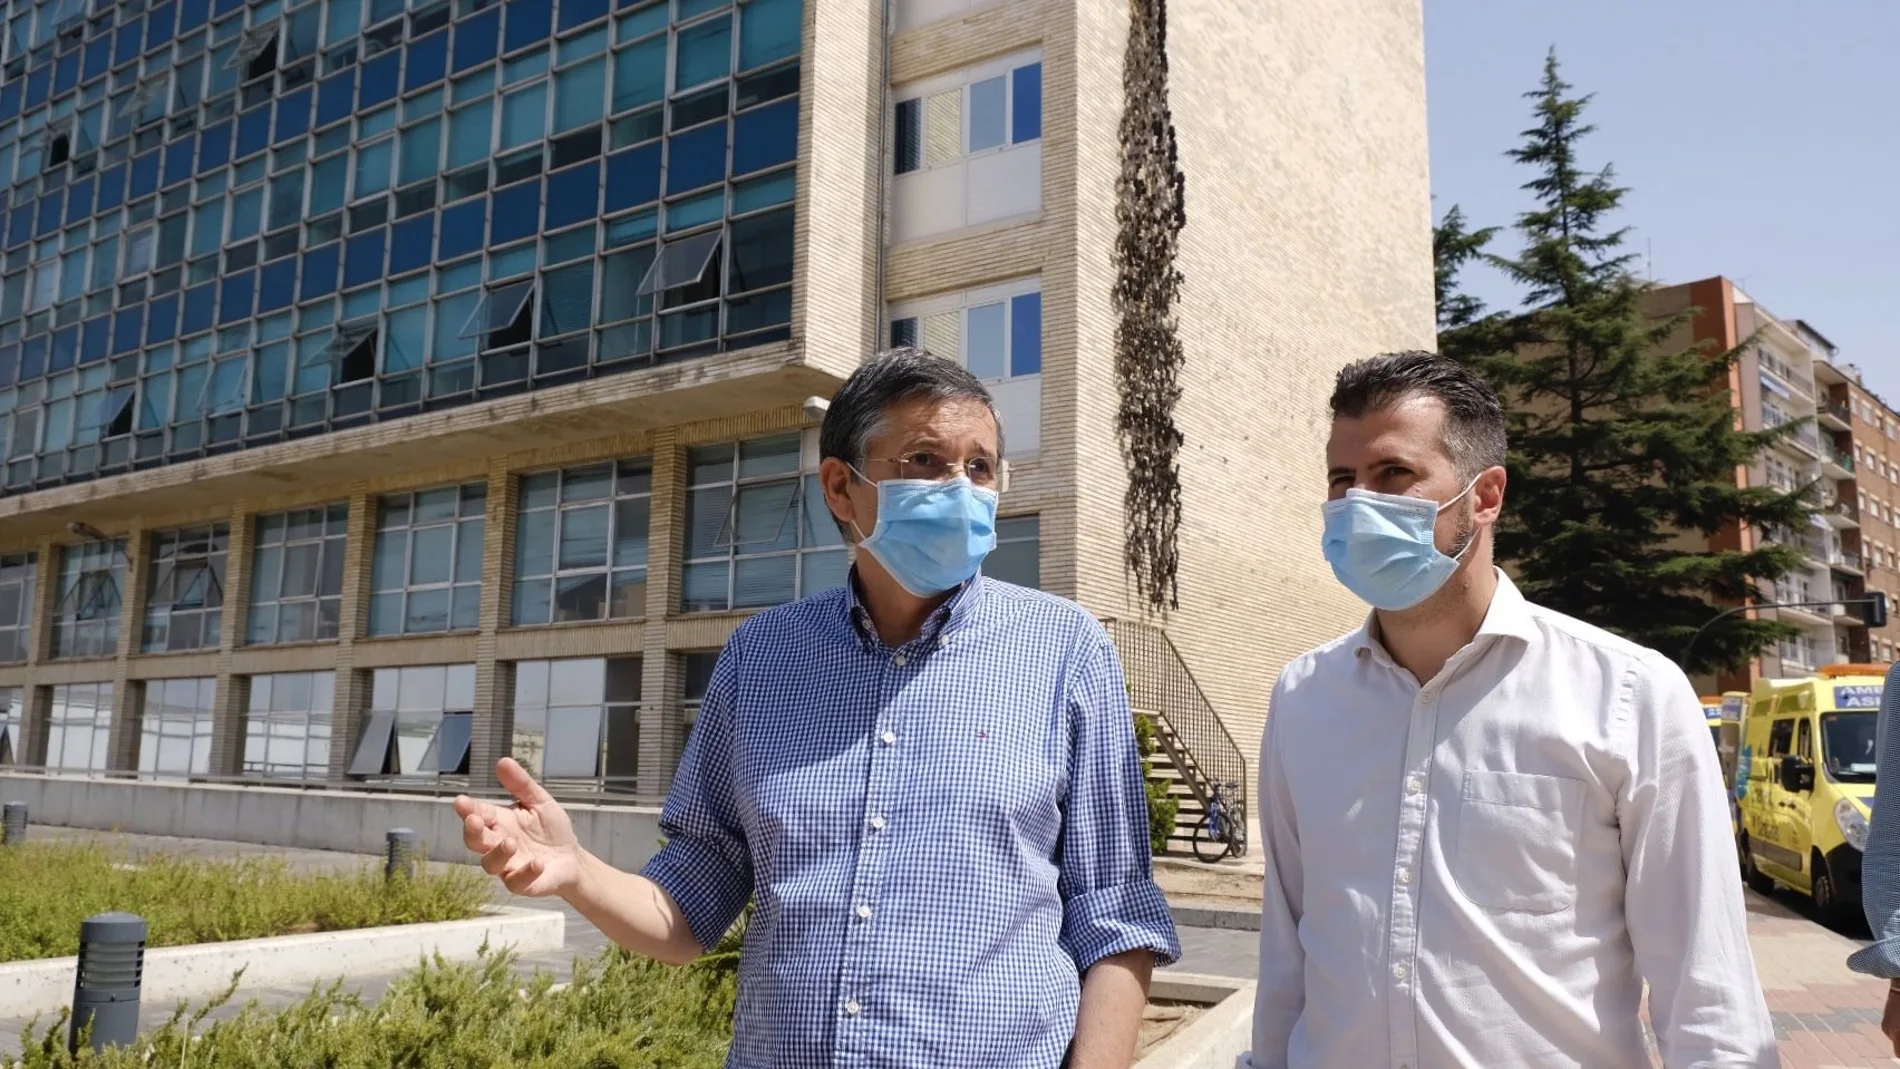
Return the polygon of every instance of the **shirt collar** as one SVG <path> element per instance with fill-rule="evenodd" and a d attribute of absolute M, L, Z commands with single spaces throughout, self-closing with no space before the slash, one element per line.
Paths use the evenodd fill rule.
<path fill-rule="evenodd" d="M 1535 639 L 1537 632 L 1528 603 L 1508 576 L 1500 569 L 1495 569 L 1497 584 L 1491 603 L 1473 641 L 1487 637 L 1516 638 L 1528 644 Z M 1363 624 L 1352 636 L 1352 645 L 1356 652 L 1388 656 L 1379 635 L 1376 610 L 1368 614 Z"/>
<path fill-rule="evenodd" d="M 932 642 L 955 633 L 972 623 L 983 602 L 988 581 L 980 572 L 964 584 L 930 615 L 915 642 Z M 859 595 L 858 569 L 854 563 L 845 586 L 845 620 L 859 640 L 871 643 L 881 643 L 881 639 L 868 611 Z"/>

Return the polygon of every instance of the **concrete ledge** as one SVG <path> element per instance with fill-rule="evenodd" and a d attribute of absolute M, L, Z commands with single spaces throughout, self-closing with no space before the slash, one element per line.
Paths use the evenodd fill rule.
<path fill-rule="evenodd" d="M 221 840 L 284 847 L 376 855 L 384 852 L 386 831 L 397 826 L 415 829 L 428 858 L 449 861 L 470 860 L 451 798 L 344 790 L 301 789 L 255 785 L 217 785 L 41 775 L 0 775 L 0 800 L 28 802 L 31 823 L 135 834 Z M 607 806 L 563 802 L 582 844 L 622 870 L 638 870 L 659 847 L 659 809 L 651 806 Z"/>
<path fill-rule="evenodd" d="M 466 920 L 190 945 L 146 951 L 141 998 L 146 1005 L 202 999 L 222 992 L 237 969 L 245 969 L 237 998 L 252 988 L 314 984 L 352 974 L 396 970 L 415 965 L 426 954 L 461 960 L 473 958 L 485 942 L 495 947 L 511 946 L 524 955 L 563 946 L 565 917 L 561 912 L 496 907 L 481 917 Z M 52 1014 L 72 1004 L 77 957 L 0 964 L 0 1005 L 10 1017 Z"/>
<path fill-rule="evenodd" d="M 1156 973 L 1151 984 L 1150 999 L 1208 1004 L 1206 1012 L 1140 1060 L 1134 1069 L 1234 1069 L 1239 1058 L 1250 1050 L 1256 986 L 1253 982 L 1219 976 L 1163 972 Z"/>
<path fill-rule="evenodd" d="M 1224 903 L 1170 898 L 1170 909 L 1177 925 L 1181 927 L 1257 932 L 1261 925 L 1261 910 L 1259 906 L 1229 905 Z"/>

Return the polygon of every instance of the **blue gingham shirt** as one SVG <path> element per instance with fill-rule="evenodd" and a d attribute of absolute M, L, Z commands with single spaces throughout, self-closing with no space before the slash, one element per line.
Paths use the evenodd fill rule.
<path fill-rule="evenodd" d="M 1857 972 L 1888 979 L 1900 979 L 1900 806 L 1893 801 L 1900 793 L 1900 664 L 1893 665 L 1888 672 L 1877 725 L 1876 791 L 1861 876 L 1862 905 L 1875 942 L 1850 957 L 1848 965 Z"/>
<path fill-rule="evenodd" d="M 1081 974 L 1105 957 L 1144 948 L 1168 965 L 1181 953 L 1168 907 L 1152 877 L 1145 794 L 1120 662 L 1104 629 L 1073 602 L 977 576 L 932 616 L 918 638 L 894 650 L 879 639 L 850 585 L 755 616 L 738 630 L 718 660 L 660 825 L 668 843 L 644 870 L 676 900 L 702 945 L 712 945 L 756 897 L 740 971 L 736 1034 L 727 1064 L 737 1069 L 969 1067 L 1051 1069 L 1062 1064 L 1076 1024 Z"/>

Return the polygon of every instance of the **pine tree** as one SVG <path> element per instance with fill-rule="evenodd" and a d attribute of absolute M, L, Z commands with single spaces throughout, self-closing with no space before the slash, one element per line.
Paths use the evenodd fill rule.
<path fill-rule="evenodd" d="M 1461 214 L 1448 215 L 1436 241 L 1441 279 L 1455 291 L 1440 297 L 1441 348 L 1489 374 L 1505 398 L 1511 444 L 1506 510 L 1496 549 L 1528 598 L 1676 657 L 1699 628 L 1724 608 L 1760 600 L 1762 586 L 1805 564 L 1797 550 L 1773 543 L 1745 551 L 1709 549 L 1708 537 L 1739 523 L 1755 528 L 1804 529 L 1811 512 L 1799 493 L 1736 485 L 1735 473 L 1799 424 L 1754 433 L 1737 429 L 1727 376 L 1742 347 L 1723 353 L 1677 343 L 1695 310 L 1659 320 L 1644 308 L 1649 285 L 1632 275 L 1625 230 L 1608 225 L 1625 196 L 1610 167 L 1586 172 L 1578 150 L 1594 128 L 1581 120 L 1591 97 L 1573 96 L 1552 50 L 1539 88 L 1529 94 L 1536 122 L 1509 156 L 1535 174 L 1524 186 L 1536 202 L 1515 224 L 1524 246 L 1518 257 L 1484 256 L 1523 287 L 1523 308 L 1489 316 L 1455 294 L 1456 268 L 1481 255 L 1483 231 L 1468 231 Z M 1738 667 L 1792 631 L 1786 624 L 1735 616 L 1713 627 L 1696 642 L 1690 672 Z"/>

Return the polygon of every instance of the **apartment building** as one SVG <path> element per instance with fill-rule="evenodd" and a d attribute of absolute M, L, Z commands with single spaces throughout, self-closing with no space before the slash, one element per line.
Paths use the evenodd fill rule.
<path fill-rule="evenodd" d="M 1857 366 L 1841 362 L 1830 345 L 1827 357 L 1817 363 L 1817 383 L 1824 392 L 1818 417 L 1822 430 L 1831 440 L 1838 464 L 1851 474 L 1852 499 L 1859 521 L 1858 553 L 1865 578 L 1861 590 L 1885 592 L 1892 607 L 1900 610 L 1900 414 L 1865 386 Z M 1891 622 L 1882 628 L 1857 630 L 1851 652 L 1851 660 L 1891 663 L 1900 644 L 1900 628 Z"/>
<path fill-rule="evenodd" d="M 718 649 L 748 613 L 842 583 L 849 561 L 817 491 L 814 406 L 885 341 L 917 341 L 964 362 L 994 389 L 1014 468 L 990 573 L 1077 599 L 1126 641 L 1131 682 L 1240 756 L 1256 753 L 1269 685 L 1283 661 L 1359 618 L 1318 554 L 1325 397 L 1332 371 L 1353 357 L 1433 341 L 1421 15 L 1417 0 L 1171 6 L 1167 43 L 1189 218 L 1182 237 L 1184 500 L 1178 611 L 1148 613 L 1123 566 L 1125 470 L 1115 434 L 1114 253 L 1127 4 L 1047 0 L 17 0 L 8 7 L 0 122 L 0 761 L 57 772 L 356 786 L 485 781 L 495 758 L 513 752 L 564 791 L 652 798 L 666 789 Z"/>

